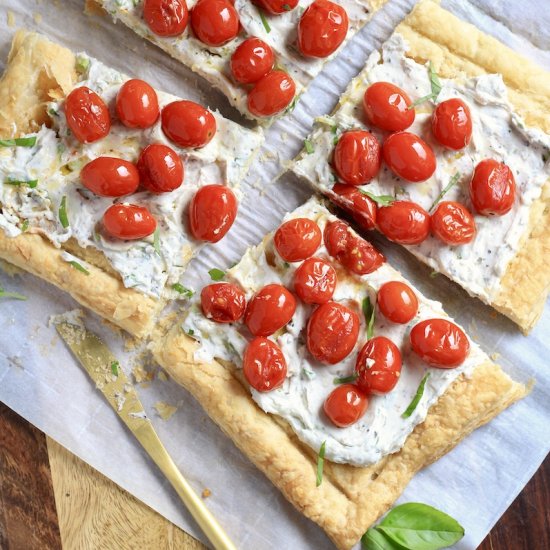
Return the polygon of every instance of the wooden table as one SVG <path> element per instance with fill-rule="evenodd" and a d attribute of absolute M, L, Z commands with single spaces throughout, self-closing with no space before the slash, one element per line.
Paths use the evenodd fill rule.
<path fill-rule="evenodd" d="M 183 549 L 188 550 L 204 550 L 204 546 L 123 490 L 35 428 L 0 402 L 0 550 L 48 550 L 52 549 L 125 550 L 152 548 L 156 550 Z M 550 461 L 548 458 L 533 478 L 477 550 L 550 550 L 550 501 L 549 497 Z"/>

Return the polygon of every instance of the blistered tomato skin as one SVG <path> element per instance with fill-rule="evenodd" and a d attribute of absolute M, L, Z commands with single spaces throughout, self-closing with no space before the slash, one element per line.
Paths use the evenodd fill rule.
<path fill-rule="evenodd" d="M 116 109 L 117 115 L 120 120 L 126 127 L 143 129 L 152 126 L 158 119 L 160 113 L 157 95 L 155 91 L 147 82 L 137 79 L 132 79 L 125 82 L 121 87 L 117 95 L 116 102 Z"/>
<path fill-rule="evenodd" d="M 160 144 L 151 144 L 144 148 L 141 153 L 137 164 L 137 168 L 139 172 L 141 184 L 146 190 L 156 193 L 170 192 L 176 189 L 182 184 L 184 175 L 184 166 L 179 156 L 174 150 L 167 146 Z"/>
<path fill-rule="evenodd" d="M 304 260 L 314 254 L 320 246 L 322 238 L 321 230 L 315 221 L 305 218 L 294 218 L 284 223 L 279 227 L 274 236 L 274 241 L 275 247 L 282 259 L 288 262 L 295 262 Z"/>
<path fill-rule="evenodd" d="M 201 293 L 201 305 L 203 313 L 207 318 L 219 323 L 232 323 L 238 321 L 244 314 L 246 307 L 246 301 L 244 292 L 234 284 L 223 282 L 208 285 L 204 287 Z"/>
<path fill-rule="evenodd" d="M 361 192 L 356 186 L 338 183 L 333 186 L 332 191 L 334 194 L 331 198 L 337 204 L 347 212 L 351 214 L 353 218 L 362 229 L 369 230 L 376 229 L 376 221 L 377 205 L 371 198 Z"/>
<path fill-rule="evenodd" d="M 181 147 L 188 148 L 200 148 L 206 146 L 212 139 L 216 132 L 216 120 L 213 114 L 209 110 L 198 104 L 191 101 L 183 100 L 170 103 L 163 108 L 161 116 L 162 129 L 167 138 Z"/>
<path fill-rule="evenodd" d="M 188 20 L 188 9 L 185 0 L 145 0 L 143 8 L 143 18 L 150 30 L 158 36 L 167 37 L 177 36 L 183 33 L 187 26 Z"/>
<path fill-rule="evenodd" d="M 287 108 L 295 96 L 296 88 L 294 81 L 286 72 L 278 70 L 273 70 L 261 78 L 249 92 L 247 102 L 248 110 L 254 115 L 258 117 L 269 117 L 275 115 Z"/>
<path fill-rule="evenodd" d="M 476 226 L 474 217 L 465 206 L 460 203 L 452 201 L 444 201 L 439 204 L 431 217 L 431 229 L 433 234 L 443 242 L 451 246 L 469 243 L 474 239 L 476 232 Z"/>
<path fill-rule="evenodd" d="M 254 0 L 254 3 L 262 8 L 269 13 L 276 15 L 284 13 L 293 9 L 298 5 L 298 0 Z"/>
<path fill-rule="evenodd" d="M 294 314 L 296 307 L 296 301 L 293 295 L 284 287 L 278 284 L 271 284 L 261 288 L 249 302 L 245 316 L 245 323 L 253 335 L 258 336 L 269 336 L 287 324 L 291 319 Z"/>
<path fill-rule="evenodd" d="M 191 14 L 191 26 L 196 37 L 202 42 L 211 46 L 221 46 L 236 37 L 239 31 L 239 19 L 238 14 L 233 5 L 229 0 L 199 0 L 192 9 Z"/>
<path fill-rule="evenodd" d="M 326 415 L 335 426 L 343 428 L 351 425 L 357 422 L 365 413 L 368 407 L 368 397 L 356 385 L 350 384 L 342 384 L 332 391 L 326 399 L 323 408 Z"/>
<path fill-rule="evenodd" d="M 493 159 L 485 159 L 476 166 L 470 185 L 470 197 L 474 207 L 477 212 L 482 215 L 489 216 L 493 215 L 501 216 L 509 212 L 514 205 L 516 193 L 516 186 L 515 179 L 511 170 L 508 166 Z"/>
<path fill-rule="evenodd" d="M 238 203 L 234 194 L 228 186 L 214 184 L 204 186 L 199 189 L 191 201 L 189 209 L 189 223 L 191 233 L 195 239 L 215 243 L 221 240 L 227 233 L 231 227 L 236 217 L 238 208 Z"/>
<path fill-rule="evenodd" d="M 415 119 L 415 110 L 411 106 L 411 101 L 408 95 L 400 88 L 388 82 L 376 82 L 368 87 L 364 95 L 363 104 L 366 116 L 368 122 L 383 130 L 393 132 L 402 131 L 411 126 Z"/>
<path fill-rule="evenodd" d="M 379 142 L 374 135 L 369 132 L 362 130 L 351 130 L 343 133 L 340 138 L 334 150 L 333 159 L 334 167 L 338 175 L 343 182 L 352 185 L 361 185 L 370 182 L 377 174 L 380 168 L 381 158 L 381 151 Z"/>
<path fill-rule="evenodd" d="M 106 104 L 97 94 L 87 87 L 83 86 L 74 89 L 67 97 L 65 103 L 65 111 L 67 123 L 75 138 L 82 143 L 91 143 L 100 140 L 108 135 L 111 127 L 111 122 L 109 112 Z"/>
<path fill-rule="evenodd" d="M 239 83 L 248 84 L 256 82 L 272 70 L 274 64 L 275 58 L 272 48 L 268 44 L 256 37 L 252 37 L 247 39 L 238 46 L 231 58 L 230 65 L 233 76 Z"/>
<path fill-rule="evenodd" d="M 344 40 L 348 30 L 349 22 L 347 14 L 343 7 L 327 0 L 315 0 L 304 12 L 298 25 L 298 47 L 302 54 L 309 57 L 313 57 L 322 58 L 327 57 L 337 50 Z"/>
<path fill-rule="evenodd" d="M 352 352 L 358 338 L 360 324 L 358 314 L 342 304 L 335 302 L 328 302 L 319 306 L 313 313 L 308 321 L 306 343 L 309 351 L 315 359 L 323 363 L 334 364 L 342 360 Z"/>
<path fill-rule="evenodd" d="M 125 240 L 138 240 L 153 234 L 157 226 L 156 220 L 152 215 L 147 208 L 131 204 L 114 204 L 105 211 L 103 218 L 103 225 L 107 233 L 113 237 Z"/>
<path fill-rule="evenodd" d="M 409 132 L 397 132 L 389 136 L 384 142 L 382 148 L 383 159 L 388 166 L 396 175 L 409 182 L 420 182 L 429 179 L 435 171 L 436 167 L 436 160 L 434 152 L 426 142 L 416 135 Z"/>
<path fill-rule="evenodd" d="M 320 304 L 328 302 L 333 297 L 337 282 L 337 275 L 335 269 L 326 261 L 320 258 L 311 257 L 304 261 L 295 272 L 294 277 L 294 289 L 299 298 L 304 302 L 310 304 Z"/>
<path fill-rule="evenodd" d="M 245 351 L 243 358 L 243 374 L 250 385 L 256 390 L 260 392 L 272 391 L 282 385 L 286 377 L 287 371 L 287 366 L 285 358 L 281 350 L 275 343 L 268 339 L 263 337 L 258 337 L 250 342 Z"/>
<path fill-rule="evenodd" d="M 356 383 L 361 390 L 368 394 L 384 394 L 390 392 L 396 385 L 400 377 L 402 365 L 402 359 L 400 350 L 391 340 L 383 336 L 377 336 L 368 340 L 359 353 L 356 363 L 355 370 L 358 376 Z"/>
<path fill-rule="evenodd" d="M 418 300 L 413 290 L 406 284 L 400 281 L 389 281 L 381 286 L 378 292 L 377 297 L 378 306 L 383 315 L 389 320 L 394 323 L 401 324 L 405 324 L 409 322 L 416 316 L 418 309 Z"/>
<path fill-rule="evenodd" d="M 423 360 L 432 366 L 439 368 L 453 368 L 462 364 L 468 355 L 470 349 L 470 345 L 467 337 L 460 327 L 445 319 L 436 319 L 423 320 L 412 328 L 410 335 L 410 339 L 412 350 Z"/>
<path fill-rule="evenodd" d="M 452 98 L 438 104 L 432 116 L 432 132 L 437 141 L 443 146 L 453 150 L 460 150 L 469 144 L 472 134 L 472 121 L 469 107 L 461 100 L 457 98 Z"/>
<path fill-rule="evenodd" d="M 390 240 L 400 244 L 419 244 L 427 238 L 430 232 L 430 217 L 427 211 L 423 209 L 420 205 L 410 201 L 395 201 L 388 206 L 378 208 L 377 215 L 377 219 L 378 229 Z"/>
<path fill-rule="evenodd" d="M 112 197 L 118 197 L 133 193 L 137 190 L 140 180 L 137 168 L 131 163 L 122 159 L 111 157 L 98 157 L 85 165 L 80 174 L 80 178 L 84 186 L 99 196 Z"/>

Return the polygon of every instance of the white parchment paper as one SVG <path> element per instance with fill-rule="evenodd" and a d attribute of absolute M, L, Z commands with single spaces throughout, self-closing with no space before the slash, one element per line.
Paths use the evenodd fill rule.
<path fill-rule="evenodd" d="M 434 278 L 407 253 L 381 239 L 379 243 L 391 262 L 405 273 L 427 296 L 443 301 L 447 310 L 463 324 L 488 353 L 493 353 L 507 371 L 522 380 L 537 379 L 532 394 L 462 442 L 455 450 L 416 476 L 399 501 L 421 501 L 441 508 L 460 520 L 467 534 L 455 548 L 474 549 L 530 478 L 550 449 L 550 374 L 548 370 L 550 314 L 548 303 L 541 321 L 527 339 L 509 322 L 441 276 Z M 30 296 L 27 302 L 0 300 L 0 399 L 57 441 L 170 520 L 196 536 L 203 538 L 167 483 L 115 415 L 48 324 L 49 317 L 76 307 L 74 300 L 30 275 L 9 276 L 0 270 L 0 286 Z M 321 530 L 299 514 L 216 427 L 188 393 L 160 375 L 153 363 L 145 366 L 155 375 L 150 382 L 138 385 L 139 394 L 164 444 L 197 491 L 207 488 L 213 493 L 206 501 L 237 544 L 242 549 L 290 548 L 294 550 L 333 547 Z M 284 214 L 304 201 L 312 192 L 289 175 L 270 183 L 298 151 L 312 124 L 313 117 L 330 111 L 349 81 L 361 69 L 370 52 L 381 45 L 415 2 L 407 0 L 391 0 L 316 80 L 292 114 L 269 129 L 264 150 L 243 187 L 248 192 L 230 236 L 217 245 L 206 247 L 192 264 L 183 282 L 197 289 L 208 279 L 207 271 L 213 267 L 224 268 L 237 261 L 248 245 L 258 242 L 266 232 L 275 228 Z M 13 33 L 20 27 L 36 29 L 76 51 L 84 50 L 119 70 L 148 80 L 156 87 L 209 105 L 236 120 L 242 120 L 221 94 L 153 46 L 147 44 L 121 25 L 114 26 L 108 18 L 87 17 L 82 14 L 83 0 L 0 0 L 0 64 L 5 62 Z M 448 0 L 442 5 L 550 70 L 550 11 L 545 0 L 470 0 Z M 86 324 L 101 335 L 119 357 L 127 374 L 144 357 L 125 353 L 123 340 L 92 315 L 87 315 Z M 160 401 L 177 407 L 177 412 L 168 420 L 161 419 L 153 406 Z"/>

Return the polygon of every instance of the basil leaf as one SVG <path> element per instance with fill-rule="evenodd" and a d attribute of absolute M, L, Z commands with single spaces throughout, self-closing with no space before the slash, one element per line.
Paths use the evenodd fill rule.
<path fill-rule="evenodd" d="M 355 373 L 351 375 L 346 377 L 337 377 L 333 379 L 334 386 L 335 385 L 336 385 L 348 383 L 352 383 L 356 381 L 358 377 L 358 373 Z"/>
<path fill-rule="evenodd" d="M 395 508 L 383 519 L 376 529 L 394 542 L 409 549 L 420 550 L 438 550 L 449 547 L 459 541 L 464 535 L 464 529 L 458 522 L 448 515 L 428 505 L 421 503 L 406 503 Z"/>
<path fill-rule="evenodd" d="M 25 219 L 21 227 L 21 231 L 24 232 L 26 232 L 28 230 L 29 226 L 29 220 L 27 219 Z"/>
<path fill-rule="evenodd" d="M 112 361 L 111 364 L 111 371 L 114 376 L 118 377 L 119 373 L 119 368 L 120 366 L 118 361 Z"/>
<path fill-rule="evenodd" d="M 369 296 L 364 298 L 362 305 L 362 309 L 367 325 L 367 338 L 370 339 L 373 337 L 374 332 L 375 308 L 372 304 Z"/>
<path fill-rule="evenodd" d="M 176 283 L 172 285 L 172 289 L 181 294 L 189 298 L 193 296 L 194 292 L 191 290 L 185 287 L 179 283 Z"/>
<path fill-rule="evenodd" d="M 394 542 L 390 539 L 386 538 L 384 534 L 379 531 L 375 528 L 370 528 L 366 532 L 361 539 L 362 550 L 403 550 L 403 547 Z"/>
<path fill-rule="evenodd" d="M 440 92 L 442 87 L 438 75 L 433 68 L 432 62 L 430 60 L 428 67 L 429 76 L 431 88 L 431 93 L 424 96 L 414 101 L 408 108 L 408 110 L 414 109 L 418 105 L 428 100 L 436 100 Z"/>
<path fill-rule="evenodd" d="M 90 276 L 90 272 L 79 263 L 73 260 L 68 263 L 74 268 L 88 276 L 89 274 Z"/>
<path fill-rule="evenodd" d="M 324 460 L 326 445 L 326 441 L 322 442 L 318 455 L 317 462 L 316 485 L 318 487 L 321 485 L 323 477 Z"/>
<path fill-rule="evenodd" d="M 27 300 L 27 297 L 19 293 L 15 292 L 9 292 L 5 291 L 0 285 L 0 298 L 10 298 L 23 301 Z"/>
<path fill-rule="evenodd" d="M 422 379 L 413 398 L 411 402 L 407 408 L 401 416 L 403 418 L 409 418 L 413 411 L 415 410 L 423 395 L 426 382 L 431 373 L 427 372 Z"/>
<path fill-rule="evenodd" d="M 191 329 L 191 328 L 187 330 L 187 334 L 190 336 L 193 336 L 194 334 L 194 329 Z"/>
<path fill-rule="evenodd" d="M 304 142 L 305 151 L 309 154 L 312 154 L 314 151 L 314 149 L 313 145 L 309 139 L 306 139 Z"/>
<path fill-rule="evenodd" d="M 20 180 L 16 180 L 8 178 L 3 182 L 6 184 L 10 185 L 19 186 L 26 185 L 31 188 L 36 188 L 38 184 L 38 180 L 26 180 L 28 181 Z"/>
<path fill-rule="evenodd" d="M 214 268 L 208 271 L 210 276 L 213 281 L 218 281 L 222 280 L 225 276 L 225 272 L 219 269 L 215 268 Z"/>
<path fill-rule="evenodd" d="M 61 224 L 63 228 L 65 228 L 69 227 L 69 222 L 67 212 L 66 201 L 67 197 L 63 195 L 60 205 L 58 213 L 59 219 Z"/>
<path fill-rule="evenodd" d="M 158 226 L 157 226 L 154 233 L 153 238 L 153 246 L 157 255 L 161 256 L 160 246 L 159 235 L 160 231 Z"/>
<path fill-rule="evenodd" d="M 380 195 L 378 196 L 371 193 L 362 189 L 358 189 L 361 193 L 367 196 L 381 206 L 388 206 L 396 201 L 395 197 L 388 195 Z"/>
<path fill-rule="evenodd" d="M 260 17 L 263 25 L 267 33 L 271 33 L 271 29 L 268 21 L 264 13 L 261 9 L 259 9 Z"/>
<path fill-rule="evenodd" d="M 447 185 L 439 194 L 435 200 L 430 207 L 428 211 L 431 212 L 435 207 L 441 200 L 446 193 L 457 183 L 461 176 L 461 172 L 456 172 L 451 178 L 451 179 Z"/>
<path fill-rule="evenodd" d="M 90 62 L 89 58 L 82 56 L 77 56 L 76 62 L 75 65 L 76 72 L 79 74 L 83 74 L 87 72 L 90 64 Z"/>
<path fill-rule="evenodd" d="M 16 138 L 14 139 L 0 140 L 0 147 L 12 147 L 16 146 L 25 147 L 32 147 L 36 144 L 37 136 L 29 136 L 31 137 Z"/>

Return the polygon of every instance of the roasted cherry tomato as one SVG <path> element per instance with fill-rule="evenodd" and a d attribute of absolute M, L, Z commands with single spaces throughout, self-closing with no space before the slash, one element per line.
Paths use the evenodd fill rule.
<path fill-rule="evenodd" d="M 408 132 L 399 132 L 389 136 L 384 142 L 382 148 L 382 152 L 384 160 L 388 166 L 395 174 L 404 179 L 411 182 L 419 182 L 424 181 L 431 177 L 435 171 L 436 167 L 436 160 L 434 152 L 428 144 L 416 135 Z"/>
<path fill-rule="evenodd" d="M 460 327 L 445 319 L 436 318 L 422 321 L 413 327 L 410 334 L 410 340 L 413 351 L 423 360 L 434 367 L 443 368 L 453 368 L 463 363 L 469 353 L 470 345 L 467 336 Z"/>
<path fill-rule="evenodd" d="M 229 0 L 198 0 L 191 12 L 191 25 L 194 33 L 200 41 L 211 46 L 221 46 L 236 37 L 239 31 L 239 19 L 238 14 L 233 5 Z"/>
<path fill-rule="evenodd" d="M 442 145 L 450 149 L 457 150 L 461 149 L 469 144 L 472 133 L 472 121 L 470 111 L 467 105 L 461 100 L 457 98 L 452 98 L 438 104 L 432 116 L 432 132 L 437 141 Z"/>
<path fill-rule="evenodd" d="M 138 171 L 134 164 L 119 158 L 109 157 L 98 157 L 85 165 L 80 174 L 80 178 L 84 186 L 99 196 L 118 197 L 133 193 L 137 190 L 140 180 Z"/>
<path fill-rule="evenodd" d="M 378 229 L 390 240 L 402 244 L 418 244 L 425 240 L 428 236 L 430 231 L 430 217 L 427 211 L 423 209 L 420 205 L 410 201 L 395 201 L 388 206 L 378 208 L 377 215 L 377 219 Z"/>
<path fill-rule="evenodd" d="M 358 421 L 366 412 L 368 405 L 368 398 L 356 385 L 350 384 L 342 384 L 332 391 L 326 399 L 323 407 L 326 415 L 333 424 L 339 427 L 346 427 L 351 425 Z"/>
<path fill-rule="evenodd" d="M 198 148 L 205 146 L 211 141 L 216 132 L 216 121 L 214 116 L 209 110 L 198 104 L 191 101 L 183 100 L 179 100 L 171 103 L 164 107 L 161 115 L 162 129 L 166 137 L 181 147 Z"/>
<path fill-rule="evenodd" d="M 360 324 L 358 314 L 342 304 L 330 301 L 321 305 L 313 312 L 308 322 L 306 342 L 309 352 L 320 362 L 331 364 L 337 363 L 349 355 L 357 342 Z"/>
<path fill-rule="evenodd" d="M 297 6 L 298 0 L 254 0 L 254 3 L 262 8 L 269 13 L 275 15 L 284 13 L 293 9 Z"/>
<path fill-rule="evenodd" d="M 379 290 L 377 296 L 378 307 L 384 316 L 393 323 L 406 324 L 414 318 L 418 310 L 418 300 L 413 290 L 405 283 L 398 281 L 390 281 L 382 285 Z"/>
<path fill-rule="evenodd" d="M 278 70 L 274 70 L 262 77 L 249 92 L 247 102 L 248 110 L 254 115 L 258 117 L 267 117 L 275 115 L 285 109 L 291 102 L 295 95 L 296 87 L 294 81 L 286 72 Z"/>
<path fill-rule="evenodd" d="M 70 129 L 78 141 L 85 143 L 91 143 L 103 138 L 108 135 L 111 125 L 109 112 L 106 104 L 97 94 L 87 87 L 83 86 L 74 89 L 67 97 L 65 103 L 65 111 L 67 123 Z"/>
<path fill-rule="evenodd" d="M 342 43 L 346 37 L 349 23 L 347 14 L 344 8 L 337 4 L 327 0 L 315 0 L 304 12 L 298 24 L 298 47 L 302 54 L 306 56 L 322 58 L 327 57 L 333 53 Z"/>
<path fill-rule="evenodd" d="M 320 246 L 322 237 L 320 229 L 316 222 L 308 218 L 294 218 L 284 223 L 279 227 L 274 236 L 274 241 L 275 247 L 282 259 L 288 262 L 295 262 L 304 260 L 313 255 Z"/>
<path fill-rule="evenodd" d="M 399 348 L 389 339 L 383 336 L 377 336 L 367 341 L 359 353 L 356 363 L 355 370 L 358 376 L 356 383 L 361 390 L 368 394 L 384 394 L 389 392 L 394 388 L 398 381 L 401 373 L 402 359 Z"/>
<path fill-rule="evenodd" d="M 369 182 L 375 177 L 379 170 L 381 159 L 381 151 L 379 143 L 375 136 L 369 132 L 362 130 L 352 130 L 343 133 L 340 138 L 334 150 L 333 159 L 334 168 L 344 183 L 355 185 L 361 185 Z"/>
<path fill-rule="evenodd" d="M 331 197 L 333 201 L 350 214 L 360 227 L 366 230 L 373 230 L 376 226 L 376 219 L 377 205 L 371 198 L 361 192 L 356 186 L 338 183 L 333 186 L 332 191 L 335 194 Z"/>
<path fill-rule="evenodd" d="M 259 290 L 249 302 L 245 316 L 245 323 L 253 335 L 258 336 L 267 336 L 272 334 L 287 324 L 291 319 L 294 314 L 296 307 L 296 301 L 294 297 L 284 286 L 277 284 L 269 284 Z"/>
<path fill-rule="evenodd" d="M 229 187 L 223 185 L 214 184 L 201 187 L 196 193 L 191 201 L 189 209 L 189 221 L 191 233 L 195 239 L 216 243 L 224 237 L 231 227 L 236 217 L 238 206 L 237 200 L 234 194 Z"/>
<path fill-rule="evenodd" d="M 156 220 L 152 215 L 147 208 L 131 204 L 114 204 L 105 211 L 103 218 L 103 225 L 107 233 L 116 238 L 127 240 L 137 240 L 153 234 L 157 226 Z"/>
<path fill-rule="evenodd" d="M 116 102 L 116 106 L 117 116 L 124 125 L 130 128 L 147 128 L 153 125 L 157 120 L 159 116 L 159 107 L 157 95 L 155 91 L 147 82 L 137 79 L 132 79 L 125 82 L 121 87 L 117 95 Z"/>
<path fill-rule="evenodd" d="M 411 102 L 409 96 L 400 88 L 388 82 L 376 82 L 369 86 L 365 92 L 363 102 L 364 109 L 368 122 L 384 130 L 392 132 L 402 131 L 411 126 L 415 118 L 415 110 L 411 106 Z"/>
<path fill-rule="evenodd" d="M 207 318 L 220 323 L 232 323 L 240 319 L 244 314 L 246 307 L 246 301 L 244 292 L 234 284 L 223 282 L 208 285 L 203 288 L 201 294 L 201 305 L 203 313 Z"/>
<path fill-rule="evenodd" d="M 285 358 L 280 348 L 272 341 L 263 337 L 256 337 L 246 348 L 243 358 L 243 373 L 249 384 L 255 389 L 260 392 L 265 392 L 273 390 L 282 385 L 286 377 L 287 371 L 287 366 Z"/>
<path fill-rule="evenodd" d="M 320 304 L 328 302 L 332 297 L 336 288 L 337 278 L 335 269 L 326 261 L 320 258 L 312 257 L 304 261 L 295 272 L 294 277 L 294 289 L 299 298 L 305 303 L 314 304 Z"/>
<path fill-rule="evenodd" d="M 188 23 L 188 9 L 185 0 L 145 0 L 143 7 L 143 18 L 150 30 L 158 36 L 167 37 L 177 36 L 183 33 Z"/>
<path fill-rule="evenodd" d="M 485 159 L 476 166 L 470 185 L 470 197 L 476 211 L 480 214 L 488 216 L 493 215 L 501 216 L 509 212 L 512 208 L 514 204 L 516 192 L 516 185 L 514 176 L 510 168 L 505 164 L 492 159 Z"/>
<path fill-rule="evenodd" d="M 148 190 L 155 193 L 169 192 L 175 190 L 182 184 L 184 175 L 184 166 L 179 156 L 174 150 L 167 146 L 160 144 L 151 144 L 143 149 L 138 160 L 137 167 L 140 176 L 141 184 Z"/>
<path fill-rule="evenodd" d="M 268 44 L 256 37 L 252 37 L 247 39 L 239 45 L 233 54 L 230 61 L 231 70 L 234 77 L 238 82 L 245 84 L 254 83 L 271 71 L 274 65 L 275 57 L 272 49 Z"/>
<path fill-rule="evenodd" d="M 474 238 L 476 231 L 476 224 L 473 216 L 465 206 L 457 202 L 449 201 L 445 201 L 440 203 L 431 217 L 431 227 L 432 233 L 445 243 L 451 245 L 465 244 L 471 242 Z"/>

